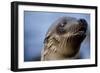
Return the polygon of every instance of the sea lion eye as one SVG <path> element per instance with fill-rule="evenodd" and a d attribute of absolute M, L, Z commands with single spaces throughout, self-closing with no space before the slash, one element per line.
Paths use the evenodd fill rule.
<path fill-rule="evenodd" d="M 60 27 L 64 27 L 67 23 L 66 21 L 63 22 L 59 24 Z"/>
<path fill-rule="evenodd" d="M 67 21 L 68 20 L 65 19 L 61 20 L 58 24 L 58 26 L 63 27 L 67 24 Z"/>
<path fill-rule="evenodd" d="M 64 28 L 63 29 L 64 25 L 60 25 L 62 24 L 58 25 L 56 29 L 57 31 L 57 33 L 61 34 L 65 33 L 65 29 Z"/>
<path fill-rule="evenodd" d="M 65 26 L 61 23 L 59 23 L 58 26 L 59 28 L 63 28 Z"/>
<path fill-rule="evenodd" d="M 68 23 L 65 21 L 62 23 L 65 25 Z"/>

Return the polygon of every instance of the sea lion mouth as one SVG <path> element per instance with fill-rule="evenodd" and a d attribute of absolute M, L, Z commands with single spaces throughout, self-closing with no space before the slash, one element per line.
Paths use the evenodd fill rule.
<path fill-rule="evenodd" d="M 81 27 L 77 29 L 74 33 L 76 35 L 80 35 L 84 34 L 85 35 L 86 34 L 86 30 L 88 30 L 84 27 Z"/>
<path fill-rule="evenodd" d="M 82 24 L 80 25 L 81 24 L 76 25 L 76 28 L 75 26 L 73 31 L 67 39 L 69 39 L 66 41 L 74 43 L 74 44 L 77 43 L 75 44 L 80 44 L 85 38 L 86 37 L 87 25 Z"/>
<path fill-rule="evenodd" d="M 81 42 L 82 41 L 83 41 L 86 36 L 86 34 L 87 28 L 83 26 L 79 28 L 78 27 L 77 31 L 74 32 L 74 39 L 78 40 L 79 38 Z"/>
<path fill-rule="evenodd" d="M 85 34 L 87 30 L 87 24 L 86 20 L 82 19 L 80 19 L 79 22 L 79 27 L 78 31 L 83 31 Z"/>
<path fill-rule="evenodd" d="M 79 23 L 77 27 L 75 32 L 74 33 L 81 36 L 82 34 L 82 36 L 85 35 L 86 35 L 87 27 L 87 23 L 84 19 L 80 19 L 79 22 Z"/>

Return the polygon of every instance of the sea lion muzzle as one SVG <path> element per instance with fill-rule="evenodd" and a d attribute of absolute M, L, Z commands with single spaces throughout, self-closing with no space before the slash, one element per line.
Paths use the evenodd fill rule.
<path fill-rule="evenodd" d="M 82 31 L 86 32 L 87 28 L 87 24 L 88 25 L 85 19 L 80 19 L 79 21 L 79 25 L 83 27 L 79 30 Z"/>

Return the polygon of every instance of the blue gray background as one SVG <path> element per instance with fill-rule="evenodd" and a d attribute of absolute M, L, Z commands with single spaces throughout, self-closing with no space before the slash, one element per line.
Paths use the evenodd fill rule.
<path fill-rule="evenodd" d="M 41 50 L 43 49 L 43 43 L 45 36 L 45 35 L 47 31 L 51 24 L 52 25 L 58 18 L 63 16 L 74 17 L 78 19 L 82 18 L 86 19 L 89 25 L 88 26 L 87 36 L 83 43 L 82 43 L 80 51 L 80 57 L 81 55 L 80 59 L 83 59 L 90 58 L 90 30 L 89 32 L 90 26 L 90 14 L 86 14 L 74 13 L 64 13 L 56 12 L 58 13 L 54 12 L 40 12 L 28 11 L 24 11 L 24 60 L 25 62 L 34 61 L 40 61 Z"/>

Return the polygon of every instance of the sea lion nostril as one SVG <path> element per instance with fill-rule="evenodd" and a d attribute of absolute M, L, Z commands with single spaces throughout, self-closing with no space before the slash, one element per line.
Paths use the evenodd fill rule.
<path fill-rule="evenodd" d="M 87 29 L 87 25 L 88 25 L 86 20 L 84 19 L 79 19 L 79 23 L 82 27 L 82 30 L 86 31 Z"/>

